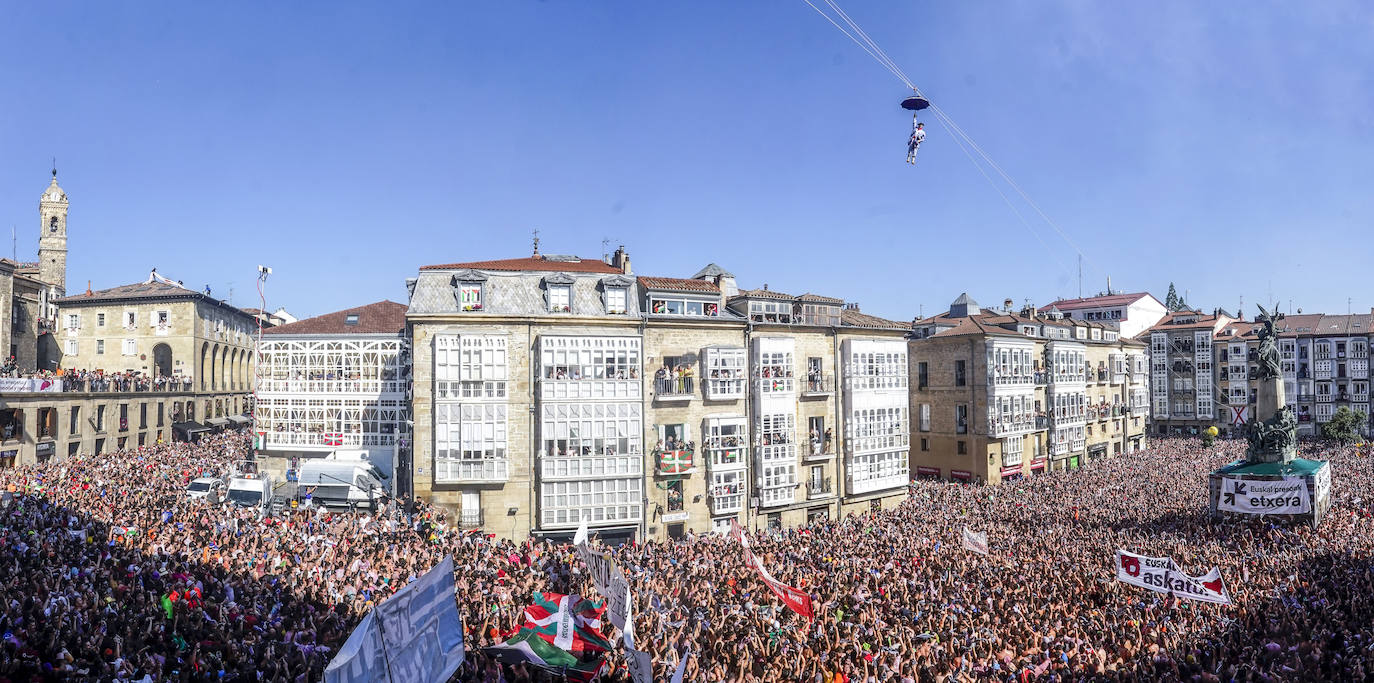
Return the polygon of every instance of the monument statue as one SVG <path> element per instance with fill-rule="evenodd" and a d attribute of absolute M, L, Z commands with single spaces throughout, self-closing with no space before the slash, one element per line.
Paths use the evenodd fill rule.
<path fill-rule="evenodd" d="M 1263 307 L 1257 304 L 1259 311 L 1256 321 L 1262 324 L 1258 332 L 1260 346 L 1258 352 L 1260 365 L 1257 379 L 1263 380 L 1276 379 L 1281 376 L 1281 366 L 1274 325 L 1275 321 L 1284 317 L 1277 309 L 1273 312 L 1266 311 Z"/>
<path fill-rule="evenodd" d="M 1259 364 L 1256 412 L 1250 424 L 1247 460 L 1253 463 L 1288 463 L 1296 456 L 1296 434 L 1297 422 L 1293 407 L 1286 404 L 1281 376 L 1281 358 L 1278 349 L 1274 322 L 1284 317 L 1276 310 L 1267 312 L 1262 306 L 1256 305 L 1260 312 L 1255 321 L 1262 324 L 1258 331 L 1259 344 L 1258 357 Z"/>

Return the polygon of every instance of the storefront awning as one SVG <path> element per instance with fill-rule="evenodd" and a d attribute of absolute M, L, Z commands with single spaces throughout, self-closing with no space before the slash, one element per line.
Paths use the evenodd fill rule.
<path fill-rule="evenodd" d="M 213 427 L 223 428 L 229 424 L 229 420 L 227 418 L 218 417 L 214 418 L 208 418 L 205 423 Z"/>
<path fill-rule="evenodd" d="M 172 428 L 187 434 L 210 431 L 210 428 L 195 421 L 188 421 L 184 422 L 177 422 L 173 423 Z"/>
<path fill-rule="evenodd" d="M 252 421 L 249 417 L 241 415 L 232 415 L 227 418 L 232 424 L 242 426 L 251 424 Z"/>

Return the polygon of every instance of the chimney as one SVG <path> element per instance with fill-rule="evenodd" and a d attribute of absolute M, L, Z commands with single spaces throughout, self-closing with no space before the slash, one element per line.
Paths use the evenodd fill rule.
<path fill-rule="evenodd" d="M 765 291 L 768 291 L 768 284 L 766 283 L 764 283 L 762 288 L 764 292 Z"/>
<path fill-rule="evenodd" d="M 1005 312 L 1010 313 L 1014 304 L 1013 299 L 1007 297 L 1004 301 L 1004 308 Z"/>
<path fill-rule="evenodd" d="M 622 273 L 626 275 L 632 274 L 630 259 L 625 249 L 624 245 L 620 245 L 612 256 L 611 266 L 617 269 Z"/>
<path fill-rule="evenodd" d="M 85 293 L 86 296 L 90 296 L 94 294 L 93 293 L 91 286 L 91 282 L 92 281 L 88 280 L 88 285 L 87 289 Z"/>

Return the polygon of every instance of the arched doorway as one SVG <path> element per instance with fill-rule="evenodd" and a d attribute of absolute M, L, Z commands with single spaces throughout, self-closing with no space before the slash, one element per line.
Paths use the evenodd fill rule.
<path fill-rule="evenodd" d="M 201 391 L 209 390 L 208 380 L 211 369 L 209 355 L 209 344 L 207 342 L 202 344 L 197 380 Z"/>
<path fill-rule="evenodd" d="M 158 343 L 153 349 L 153 363 L 155 376 L 168 377 L 172 375 L 173 360 L 172 351 L 169 345 L 165 343 Z"/>

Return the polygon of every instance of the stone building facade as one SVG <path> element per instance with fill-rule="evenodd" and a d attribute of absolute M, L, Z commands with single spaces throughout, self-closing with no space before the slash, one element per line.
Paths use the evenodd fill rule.
<path fill-rule="evenodd" d="M 107 372 L 137 372 L 151 376 L 174 377 L 193 381 L 198 392 L 251 392 L 253 350 L 255 345 L 256 319 L 232 305 L 165 279 L 154 272 L 145 282 L 87 292 L 57 300 L 64 370 L 103 370 Z"/>
<path fill-rule="evenodd" d="M 458 510 L 460 522 L 506 536 L 570 536 L 584 519 L 604 538 L 667 538 L 728 528 L 732 519 L 751 527 L 786 526 L 900 500 L 909 481 L 905 458 L 906 402 L 892 400 L 891 362 L 905 366 L 905 325 L 844 309 L 842 299 L 738 289 L 731 274 L 712 264 L 691 278 L 633 277 L 623 248 L 607 261 L 547 256 L 424 267 L 412 281 L 408 320 L 414 360 L 414 460 L 408 472 L 416 495 Z M 848 404 L 841 404 L 836 377 L 849 348 L 866 373 L 883 379 L 856 385 Z M 842 450 L 842 436 L 852 422 L 854 451 Z M 851 497 L 842 486 L 850 463 L 855 467 Z M 877 370 L 876 353 L 889 365 Z"/>
<path fill-rule="evenodd" d="M 0 306 L 0 353 L 13 358 L 17 371 L 56 370 L 60 361 L 60 352 L 54 337 L 55 301 L 65 293 L 66 271 L 68 198 L 65 191 L 58 185 L 54 169 L 52 180 L 40 197 L 39 253 L 37 261 L 20 263 L 7 259 L 0 259 L 0 302 L 10 302 Z"/>
<path fill-rule="evenodd" d="M 96 455 L 185 437 L 174 433 L 174 425 L 193 423 L 202 418 L 205 405 L 218 403 L 234 414 L 247 408 L 247 395 L 210 394 L 179 386 L 161 391 L 6 391 L 0 401 L 0 467 L 45 461 L 51 458 Z M 49 380 L 60 387 L 63 380 Z"/>
<path fill-rule="evenodd" d="M 1090 459 L 1142 450 L 1146 444 L 1146 353 L 1141 343 L 1121 338 L 1113 324 L 1080 321 L 1037 312 L 1032 308 L 1011 312 L 1009 300 L 1002 309 L 984 310 L 965 293 L 945 313 L 917 322 L 909 345 L 912 380 L 911 403 L 914 422 L 910 454 L 917 477 L 995 483 L 1057 469 L 1075 469 Z"/>

